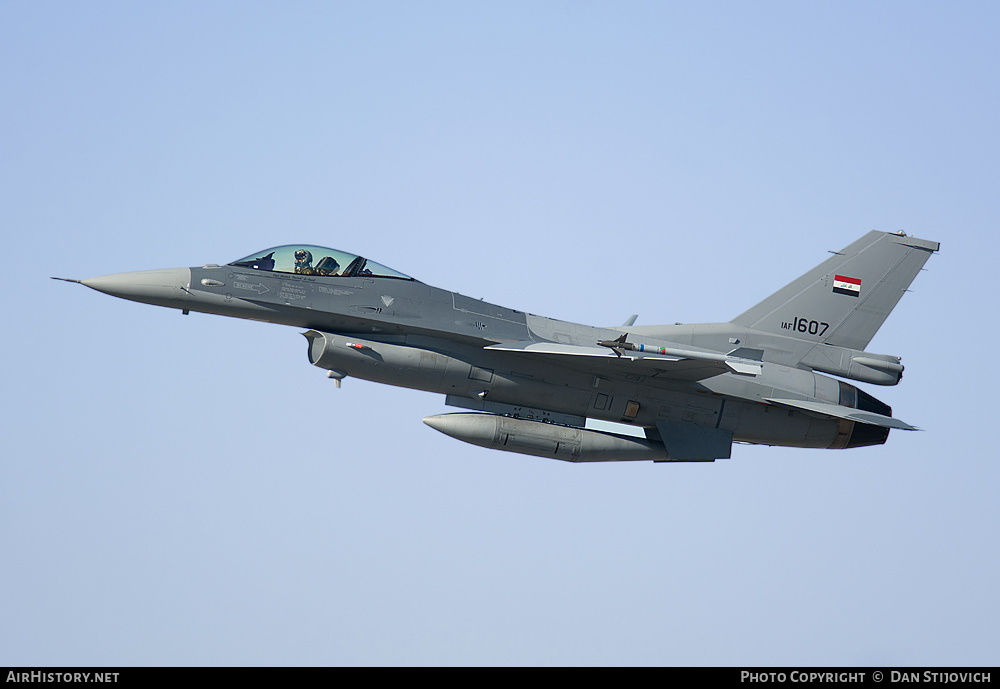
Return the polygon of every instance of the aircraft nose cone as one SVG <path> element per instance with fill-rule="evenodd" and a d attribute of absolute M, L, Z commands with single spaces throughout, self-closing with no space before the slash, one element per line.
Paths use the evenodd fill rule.
<path fill-rule="evenodd" d="M 86 279 L 80 282 L 84 285 L 101 292 L 125 299 L 164 306 L 181 308 L 188 295 L 191 277 L 190 268 L 175 268 L 121 273 Z"/>

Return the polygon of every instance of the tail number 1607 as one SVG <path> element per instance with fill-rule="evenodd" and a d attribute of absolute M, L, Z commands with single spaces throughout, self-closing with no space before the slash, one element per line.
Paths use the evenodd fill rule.
<path fill-rule="evenodd" d="M 801 317 L 796 317 L 790 322 L 782 322 L 780 328 L 822 337 L 827 331 L 830 326 L 829 323 L 823 322 Z"/>

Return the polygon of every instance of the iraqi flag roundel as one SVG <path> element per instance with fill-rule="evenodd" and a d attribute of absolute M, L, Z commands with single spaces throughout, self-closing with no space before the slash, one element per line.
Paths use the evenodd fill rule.
<path fill-rule="evenodd" d="M 848 296 L 859 297 L 861 288 L 861 279 L 854 278 L 840 275 L 835 275 L 832 292 Z"/>

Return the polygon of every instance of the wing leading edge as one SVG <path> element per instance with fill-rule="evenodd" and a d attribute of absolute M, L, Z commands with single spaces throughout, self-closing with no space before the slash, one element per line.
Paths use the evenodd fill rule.
<path fill-rule="evenodd" d="M 548 342 L 523 341 L 506 343 L 489 346 L 484 349 L 553 357 L 573 360 L 580 366 L 612 366 L 619 363 L 630 366 L 637 365 L 655 369 L 667 375 L 692 380 L 692 373 L 696 373 L 698 379 L 706 378 L 728 372 L 750 375 L 761 374 L 762 366 L 761 361 L 714 352 L 701 351 L 670 347 L 651 347 L 647 345 L 634 345 L 619 338 L 613 343 L 595 347 Z"/>

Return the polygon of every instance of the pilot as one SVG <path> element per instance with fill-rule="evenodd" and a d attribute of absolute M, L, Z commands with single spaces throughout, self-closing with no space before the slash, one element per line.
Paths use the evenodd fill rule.
<path fill-rule="evenodd" d="M 303 249 L 299 249 L 294 252 L 294 273 L 298 274 L 311 275 L 316 274 L 312 266 L 312 253 Z"/>

